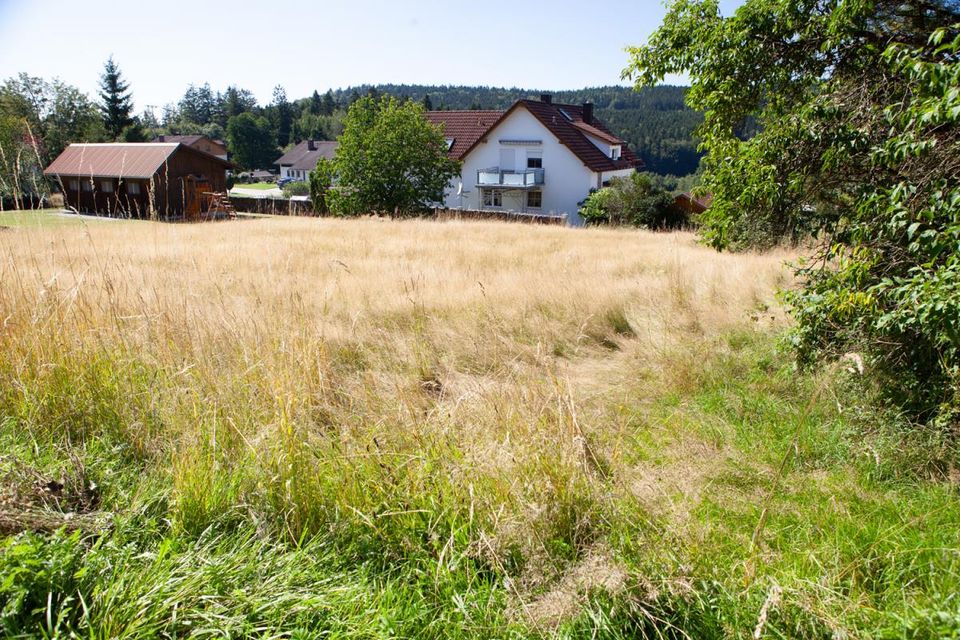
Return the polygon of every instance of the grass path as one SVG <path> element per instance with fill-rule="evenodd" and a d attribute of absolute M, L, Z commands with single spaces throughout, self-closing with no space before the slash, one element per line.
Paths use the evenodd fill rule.
<path fill-rule="evenodd" d="M 8 229 L 22 227 L 44 228 L 49 227 L 82 225 L 87 223 L 96 224 L 107 222 L 118 222 L 117 220 L 94 216 L 73 214 L 62 209 L 45 209 L 43 210 L 16 210 L 0 212 L 0 227 Z"/>

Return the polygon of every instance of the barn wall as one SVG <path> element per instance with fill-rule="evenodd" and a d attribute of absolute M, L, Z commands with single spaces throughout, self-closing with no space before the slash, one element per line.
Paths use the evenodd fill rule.
<path fill-rule="evenodd" d="M 140 179 L 125 179 L 121 181 L 116 178 L 80 178 L 62 177 L 62 184 L 65 206 L 83 213 L 96 213 L 120 217 L 149 218 L 149 194 L 148 181 Z M 131 193 L 130 184 L 139 185 L 139 193 Z M 105 183 L 110 184 L 109 188 L 104 187 Z M 89 191 L 85 185 L 91 185 Z"/>

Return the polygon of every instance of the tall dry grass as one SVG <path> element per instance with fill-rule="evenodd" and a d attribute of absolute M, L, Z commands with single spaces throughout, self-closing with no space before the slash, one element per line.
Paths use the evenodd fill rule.
<path fill-rule="evenodd" d="M 671 359 L 677 345 L 704 345 L 734 327 L 770 320 L 774 288 L 784 284 L 783 254 L 727 255 L 697 246 L 692 236 L 622 231 L 531 228 L 494 224 L 313 220 L 290 219 L 237 222 L 200 226 L 123 223 L 56 229 L 22 230 L 0 236 L 0 309 L 4 374 L 12 378 L 7 401 L 32 408 L 21 417 L 33 430 L 58 430 L 80 440 L 111 425 L 136 454 L 170 456 L 182 517 L 200 527 L 227 508 L 248 507 L 263 487 L 250 479 L 264 475 L 296 481 L 266 483 L 278 492 L 257 499 L 276 510 L 292 538 L 321 526 L 331 509 L 365 521 L 381 502 L 403 513 L 405 496 L 427 497 L 436 478 L 455 487 L 451 508 L 481 509 L 497 530 L 525 530 L 509 519 L 535 519 L 544 497 L 568 491 L 563 483 L 578 483 L 585 441 L 596 442 L 594 456 L 615 460 L 617 435 L 602 413 L 605 399 L 640 361 L 657 377 L 681 383 L 698 372 Z M 81 394 L 75 416 L 64 419 L 61 404 L 70 394 Z M 391 487 L 350 486 L 365 472 Z M 545 466 L 562 470 L 554 486 Z M 479 493 L 473 480 L 489 483 L 490 493 Z M 397 493 L 373 498 L 379 489 Z"/>
<path fill-rule="evenodd" d="M 786 284 L 785 254 L 729 255 L 699 247 L 692 235 L 620 230 L 578 230 L 500 224 L 273 219 L 196 226 L 128 222 L 8 231 L 0 235 L 0 407 L 38 442 L 78 448 L 109 441 L 124 459 L 169 475 L 170 520 L 185 533 L 247 525 L 290 542 L 320 533 L 349 543 L 350 553 L 389 563 L 423 552 L 451 571 L 466 559 L 517 576 L 517 594 L 534 591 L 568 562 L 591 555 L 616 511 L 611 501 L 636 482 L 635 461 L 623 453 L 632 428 L 616 410 L 618 399 L 642 386 L 696 386 L 702 354 L 724 348 L 721 337 L 736 329 L 783 322 L 773 302 L 776 288 Z"/>

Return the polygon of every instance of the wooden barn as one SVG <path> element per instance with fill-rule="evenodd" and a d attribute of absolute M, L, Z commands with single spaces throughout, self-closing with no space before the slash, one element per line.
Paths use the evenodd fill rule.
<path fill-rule="evenodd" d="M 226 193 L 226 169 L 232 165 L 227 161 L 181 143 L 98 143 L 94 144 L 71 144 L 45 169 L 44 174 L 55 179 L 62 190 L 66 206 L 80 212 L 125 217 L 167 219 L 199 219 L 208 214 L 223 213 L 229 209 Z"/>
<path fill-rule="evenodd" d="M 700 196 L 696 196 L 689 192 L 685 192 L 676 196 L 674 201 L 675 205 L 689 214 L 698 215 L 706 211 L 711 206 L 713 198 L 712 194 L 707 194 Z"/>

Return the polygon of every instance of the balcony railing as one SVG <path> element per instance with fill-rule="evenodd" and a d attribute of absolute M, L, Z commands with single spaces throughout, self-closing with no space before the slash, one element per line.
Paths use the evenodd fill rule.
<path fill-rule="evenodd" d="M 544 184 L 544 170 L 541 168 L 521 170 L 500 170 L 498 166 L 477 171 L 477 186 L 484 186 L 514 188 L 527 188 Z"/>

